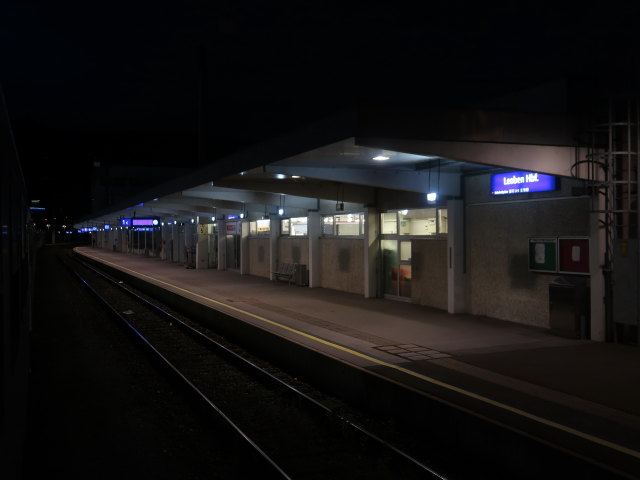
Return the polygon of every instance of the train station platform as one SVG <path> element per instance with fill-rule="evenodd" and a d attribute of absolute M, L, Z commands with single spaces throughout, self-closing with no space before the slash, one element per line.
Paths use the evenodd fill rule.
<path fill-rule="evenodd" d="M 348 365 L 467 412 L 530 438 L 617 472 L 623 477 L 640 479 L 640 347 L 562 338 L 545 329 L 465 314 L 454 315 L 427 307 L 381 299 L 366 299 L 357 295 L 320 288 L 311 289 L 228 271 L 186 269 L 182 266 L 157 259 L 129 255 L 88 247 L 76 247 L 77 253 L 280 337 Z"/>

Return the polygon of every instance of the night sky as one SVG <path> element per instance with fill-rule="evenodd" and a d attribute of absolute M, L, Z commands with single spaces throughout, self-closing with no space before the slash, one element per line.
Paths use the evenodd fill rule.
<path fill-rule="evenodd" d="M 197 166 L 198 117 L 204 118 L 208 159 L 277 133 L 355 101 L 369 100 L 470 105 L 487 97 L 563 78 L 590 79 L 596 83 L 609 76 L 601 72 L 626 72 L 633 69 L 639 18 L 629 6 L 617 8 L 613 2 L 595 8 L 584 3 L 564 7 L 558 2 L 511 2 L 510 6 L 492 9 L 486 2 L 413 2 L 423 7 L 404 7 L 401 2 L 366 2 L 359 8 L 342 3 L 216 2 L 207 1 L 153 2 L 65 2 L 5 0 L 0 8 L 0 33 L 2 40 L 1 81 L 14 126 L 19 152 L 31 194 L 73 217 L 87 212 L 89 174 L 94 161 L 110 164 Z"/>

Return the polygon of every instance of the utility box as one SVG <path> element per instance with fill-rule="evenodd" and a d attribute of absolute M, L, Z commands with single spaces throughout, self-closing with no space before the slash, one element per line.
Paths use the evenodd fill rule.
<path fill-rule="evenodd" d="M 294 284 L 301 286 L 307 286 L 309 282 L 308 283 L 309 277 L 309 273 L 306 264 L 296 264 L 295 273 Z"/>
<path fill-rule="evenodd" d="M 584 339 L 590 338 L 590 294 L 586 279 L 582 277 L 557 277 L 549 286 L 549 296 L 550 328 L 553 333 L 567 338 Z"/>

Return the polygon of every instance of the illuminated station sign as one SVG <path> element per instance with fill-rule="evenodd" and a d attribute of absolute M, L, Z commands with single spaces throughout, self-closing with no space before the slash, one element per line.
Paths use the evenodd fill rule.
<path fill-rule="evenodd" d="M 526 193 L 552 191 L 557 189 L 557 184 L 555 176 L 531 172 L 519 171 L 506 173 L 497 174 L 491 175 L 491 195 L 502 195 Z"/>
<path fill-rule="evenodd" d="M 133 226 L 156 226 L 159 224 L 159 220 L 156 218 L 132 218 L 131 221 Z"/>
<path fill-rule="evenodd" d="M 149 218 L 124 218 L 120 219 L 120 226 L 124 226 L 129 227 L 129 226 L 140 227 L 144 226 L 147 227 L 153 227 L 159 225 L 159 219 L 154 217 Z"/>

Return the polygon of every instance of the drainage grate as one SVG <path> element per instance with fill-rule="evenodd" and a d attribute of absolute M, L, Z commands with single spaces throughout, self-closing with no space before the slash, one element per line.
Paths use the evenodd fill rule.
<path fill-rule="evenodd" d="M 394 345 L 374 346 L 375 349 L 404 358 L 404 359 L 412 361 L 421 360 L 429 360 L 446 357 L 450 357 L 452 356 L 432 349 L 413 344 L 401 344 L 399 345 Z"/>

